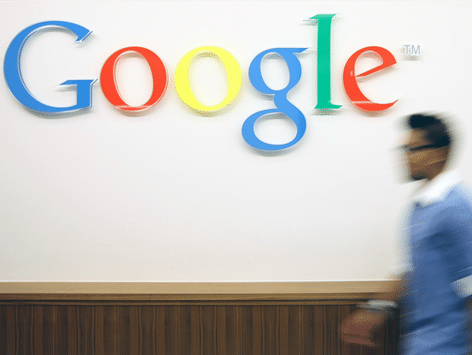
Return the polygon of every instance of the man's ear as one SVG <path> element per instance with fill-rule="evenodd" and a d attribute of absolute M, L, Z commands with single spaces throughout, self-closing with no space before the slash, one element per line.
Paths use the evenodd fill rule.
<path fill-rule="evenodd" d="M 440 148 L 435 148 L 433 153 L 434 157 L 427 165 L 435 164 L 440 162 L 444 164 L 446 163 L 447 159 L 448 152 L 447 151 L 447 147 L 442 147 Z"/>

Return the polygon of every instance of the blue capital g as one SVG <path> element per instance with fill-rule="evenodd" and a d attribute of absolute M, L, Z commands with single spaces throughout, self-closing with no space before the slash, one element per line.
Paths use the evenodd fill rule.
<path fill-rule="evenodd" d="M 262 52 L 255 57 L 251 63 L 249 70 L 249 79 L 254 88 L 263 94 L 274 95 L 274 102 L 277 108 L 260 111 L 255 113 L 246 119 L 242 127 L 242 134 L 244 139 L 248 144 L 257 149 L 267 151 L 275 151 L 285 149 L 290 147 L 297 143 L 303 136 L 306 130 L 306 121 L 302 112 L 287 100 L 287 93 L 299 82 L 301 75 L 301 65 L 295 53 L 301 53 L 308 48 L 274 48 Z M 260 117 L 275 113 L 282 113 L 292 120 L 296 125 L 297 129 L 297 133 L 294 139 L 290 142 L 283 144 L 270 144 L 262 141 L 255 135 L 254 128 L 255 123 Z M 262 78 L 261 69 L 261 64 L 263 57 L 270 53 L 276 53 L 284 59 L 288 66 L 290 79 L 288 84 L 284 89 L 278 90 L 273 90 L 268 87 Z"/>
<path fill-rule="evenodd" d="M 58 27 L 66 29 L 78 36 L 76 43 L 80 43 L 90 35 L 91 31 L 79 25 L 73 23 L 60 21 L 48 21 L 35 24 L 23 30 L 16 36 L 10 44 L 7 50 L 4 61 L 4 74 L 6 82 L 11 92 L 18 101 L 31 110 L 41 113 L 46 113 L 50 114 L 55 113 L 71 112 L 91 107 L 91 101 L 92 85 L 97 80 L 67 80 L 60 85 L 76 85 L 77 89 L 77 101 L 76 105 L 65 107 L 55 107 L 44 104 L 37 100 L 29 91 L 24 82 L 21 72 L 20 64 L 21 52 L 28 38 L 37 31 L 44 28 Z"/>

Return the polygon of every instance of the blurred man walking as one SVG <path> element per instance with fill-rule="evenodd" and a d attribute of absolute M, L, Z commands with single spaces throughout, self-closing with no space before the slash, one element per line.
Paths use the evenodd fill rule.
<path fill-rule="evenodd" d="M 406 255 L 404 264 L 392 289 L 378 295 L 376 299 L 360 305 L 360 309 L 345 319 L 341 327 L 341 337 L 344 341 L 371 346 L 378 345 L 373 338 L 376 330 L 383 325 L 387 316 L 400 304 L 402 329 L 404 333 L 400 340 L 400 354 L 405 355 L 463 355 L 470 354 L 468 324 L 471 320 L 472 298 L 472 196 L 456 172 L 445 169 L 450 159 L 453 143 L 448 127 L 442 119 L 434 115 L 415 114 L 408 117 L 409 134 L 402 148 L 410 181 L 422 180 L 423 184 L 412 197 L 406 222 L 405 235 Z"/>

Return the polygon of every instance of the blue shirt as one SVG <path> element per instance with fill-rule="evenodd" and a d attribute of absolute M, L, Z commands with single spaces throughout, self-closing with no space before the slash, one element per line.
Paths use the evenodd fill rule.
<path fill-rule="evenodd" d="M 408 285 L 403 298 L 404 308 L 402 323 L 405 333 L 401 339 L 402 355 L 464 355 L 469 353 L 468 343 L 469 337 L 467 330 L 469 319 L 469 310 L 466 302 L 472 295 L 472 195 L 454 172 L 444 172 L 423 186 L 413 198 L 408 219 L 407 238 L 410 251 L 407 274 Z"/>

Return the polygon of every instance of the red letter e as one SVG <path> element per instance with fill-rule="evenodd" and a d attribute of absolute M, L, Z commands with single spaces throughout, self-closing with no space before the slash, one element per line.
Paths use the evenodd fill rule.
<path fill-rule="evenodd" d="M 358 86 L 355 73 L 355 65 L 358 58 L 363 54 L 367 52 L 373 52 L 381 58 L 383 64 L 356 76 L 359 77 L 364 77 L 384 69 L 393 65 L 396 63 L 394 56 L 387 50 L 381 47 L 370 46 L 370 47 L 362 48 L 353 54 L 346 63 L 344 70 L 343 77 L 344 87 L 347 95 L 353 104 L 361 109 L 368 111 L 382 111 L 394 105 L 399 100 L 385 104 L 376 103 L 371 101 L 363 95 Z"/>

